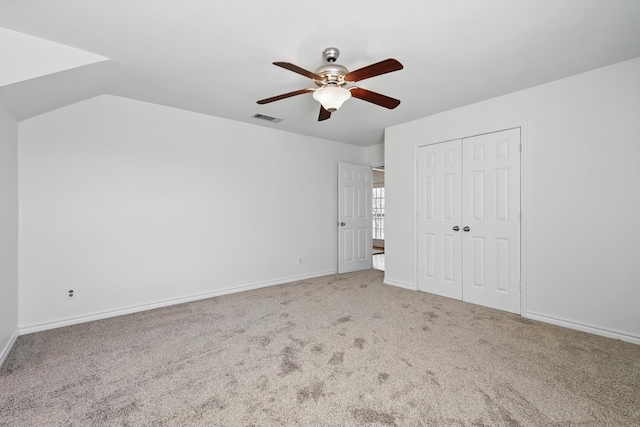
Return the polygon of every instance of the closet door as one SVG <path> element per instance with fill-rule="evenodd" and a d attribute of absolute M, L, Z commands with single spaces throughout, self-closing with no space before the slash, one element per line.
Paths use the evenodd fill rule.
<path fill-rule="evenodd" d="M 462 177 L 463 197 L 462 230 L 463 288 L 463 300 L 473 303 L 515 313 L 520 313 L 520 187 L 520 128 L 463 139 L 462 154 L 463 170 Z"/>
<path fill-rule="evenodd" d="M 461 228 L 462 210 L 461 206 L 462 170 L 461 140 L 447 142 L 425 146 L 418 148 L 417 175 L 417 194 L 418 272 L 418 286 L 419 290 L 457 299 L 462 299 L 462 271 Z"/>

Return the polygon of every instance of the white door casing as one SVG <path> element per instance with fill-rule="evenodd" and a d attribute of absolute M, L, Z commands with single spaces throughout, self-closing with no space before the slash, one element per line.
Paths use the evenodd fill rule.
<path fill-rule="evenodd" d="M 521 230 L 520 181 L 520 128 L 507 130 L 463 139 L 462 148 L 463 175 L 462 179 L 463 193 L 463 227 L 469 227 L 469 231 L 463 231 L 463 299 L 472 303 L 520 314 L 520 234 Z"/>
<path fill-rule="evenodd" d="M 521 230 L 520 181 L 520 128 L 507 130 L 420 147 L 417 151 L 417 271 L 417 282 L 419 290 L 520 314 L 520 234 Z"/>
<path fill-rule="evenodd" d="M 372 170 L 370 166 L 350 164 L 339 162 L 338 167 L 338 192 L 339 196 L 338 205 L 338 273 L 344 273 L 372 268 L 372 213 L 371 208 L 372 186 Z"/>
<path fill-rule="evenodd" d="M 462 236 L 460 230 L 462 215 L 462 187 L 461 183 L 462 175 L 461 140 L 456 140 L 422 147 L 418 149 L 418 219 L 417 223 L 418 243 L 418 290 L 458 299 L 462 299 Z M 458 231 L 453 230 L 458 226 Z"/>

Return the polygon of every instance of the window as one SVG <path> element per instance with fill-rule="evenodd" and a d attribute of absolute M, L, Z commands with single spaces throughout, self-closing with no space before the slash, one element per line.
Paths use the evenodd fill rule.
<path fill-rule="evenodd" d="M 384 239 L 384 222 L 385 200 L 385 187 L 379 188 L 373 188 L 372 207 L 373 229 L 373 239 Z"/>

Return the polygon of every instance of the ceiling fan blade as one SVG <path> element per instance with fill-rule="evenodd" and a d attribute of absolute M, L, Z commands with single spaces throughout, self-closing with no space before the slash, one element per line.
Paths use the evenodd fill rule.
<path fill-rule="evenodd" d="M 318 121 L 323 121 L 329 119 L 331 116 L 331 112 L 330 112 L 327 110 L 321 105 L 319 114 Z"/>
<path fill-rule="evenodd" d="M 368 66 L 359 69 L 351 72 L 345 75 L 344 80 L 351 82 L 355 82 L 372 77 L 403 69 L 403 67 L 401 63 L 395 59 L 390 58 Z"/>
<path fill-rule="evenodd" d="M 315 89 L 309 88 L 305 89 L 303 89 L 292 92 L 287 93 L 264 99 L 257 101 L 258 104 L 265 104 L 294 96 L 304 94 L 310 92 L 311 92 Z"/>
<path fill-rule="evenodd" d="M 351 88 L 350 90 L 353 97 L 390 109 L 394 109 L 400 104 L 400 100 L 395 99 L 375 92 L 360 88 Z"/>
<path fill-rule="evenodd" d="M 277 66 L 281 67 L 317 81 L 323 81 L 323 77 L 310 71 L 304 69 L 291 63 L 287 62 L 274 62 L 273 64 Z"/>

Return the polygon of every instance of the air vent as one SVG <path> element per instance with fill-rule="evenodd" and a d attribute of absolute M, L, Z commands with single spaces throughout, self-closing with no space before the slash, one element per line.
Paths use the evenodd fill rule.
<path fill-rule="evenodd" d="M 275 123 L 277 123 L 283 120 L 284 119 L 278 118 L 256 113 L 251 117 L 258 119 L 269 121 Z"/>

